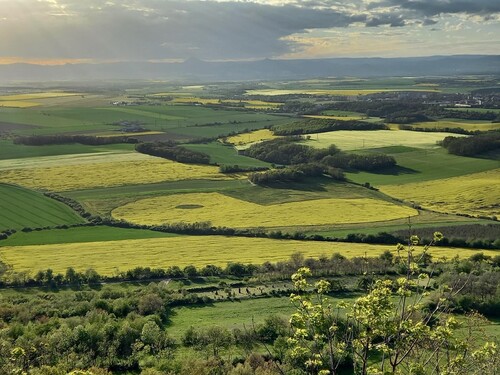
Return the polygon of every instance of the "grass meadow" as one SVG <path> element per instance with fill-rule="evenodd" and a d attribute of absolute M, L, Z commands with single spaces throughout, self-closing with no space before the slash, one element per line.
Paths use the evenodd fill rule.
<path fill-rule="evenodd" d="M 77 144 L 46 145 L 44 146 L 30 146 L 18 144 L 14 144 L 11 140 L 0 139 L 0 160 L 10 159 L 12 164 L 14 163 L 13 159 L 30 158 L 35 158 L 49 156 L 80 154 L 89 154 L 107 152 L 115 152 L 128 151 L 132 152 L 134 149 L 134 144 L 117 144 L 101 146 L 93 146 Z"/>
<path fill-rule="evenodd" d="M 346 173 L 347 177 L 354 182 L 361 183 L 369 182 L 373 186 L 380 187 L 384 185 L 400 185 L 460 176 L 495 169 L 499 167 L 499 161 L 495 159 L 478 158 L 458 156 L 446 153 L 448 152 L 442 148 L 432 149 L 418 149 L 398 146 L 386 148 L 366 150 L 366 152 L 383 152 L 395 157 L 398 165 L 397 167 L 377 173 L 361 172 L 353 173 L 352 172 Z"/>
<path fill-rule="evenodd" d="M 343 150 L 360 150 L 381 147 L 400 146 L 418 148 L 437 148 L 437 142 L 442 140 L 447 136 L 463 136 L 454 134 L 442 132 L 431 132 L 427 133 L 401 130 L 383 130 L 361 131 L 336 131 L 321 133 L 308 134 L 310 139 L 300 143 L 317 148 L 325 148 L 333 144 Z"/>
<path fill-rule="evenodd" d="M 377 256 L 388 250 L 395 251 L 395 245 L 377 245 L 350 243 L 300 241 L 290 240 L 277 240 L 257 238 L 214 236 L 177 236 L 175 237 L 59 244 L 24 246 L 4 246 L 0 248 L 2 259 L 13 267 L 14 271 L 33 273 L 41 269 L 51 268 L 55 272 L 64 273 L 69 266 L 81 271 L 91 268 L 104 275 L 114 275 L 119 271 L 123 271 L 137 267 L 166 267 L 176 265 L 182 267 L 189 265 L 200 267 L 210 264 L 224 266 L 229 262 L 238 262 L 260 264 L 266 261 L 276 262 L 288 259 L 293 254 L 299 252 L 308 257 L 330 256 L 334 253 L 340 253 L 347 257 L 366 256 Z M 435 258 L 445 257 L 450 259 L 456 256 L 466 258 L 480 251 L 491 256 L 497 255 L 496 251 L 436 247 L 431 249 L 431 253 Z"/>
<path fill-rule="evenodd" d="M 114 218 L 130 221 L 135 223 L 152 225 L 156 224 L 185 222 L 189 223 L 202 222 L 209 222 L 214 226 L 221 226 L 237 228 L 258 227 L 268 228 L 290 226 L 300 226 L 385 221 L 419 215 L 416 210 L 384 201 L 366 198 L 352 199 L 341 199 L 335 198 L 274 204 L 265 206 L 237 199 L 217 193 L 199 193 L 197 194 L 180 194 L 139 200 L 113 210 L 112 214 Z"/>
<path fill-rule="evenodd" d="M 3 246 L 16 246 L 33 245 L 54 244 L 77 243 L 125 240 L 130 240 L 152 238 L 163 238 L 176 236 L 176 234 L 159 232 L 155 231 L 104 226 L 83 226 L 64 229 L 52 229 L 28 232 L 18 232 L 1 241 L 0 244 Z"/>
<path fill-rule="evenodd" d="M 101 133 L 108 134 L 120 129 L 119 123 L 124 121 L 141 123 L 143 127 L 153 131 L 170 132 L 177 134 L 182 134 L 194 137 L 214 137 L 248 129 L 257 129 L 283 122 L 284 118 L 265 114 L 248 111 L 239 111 L 182 105 L 140 106 L 114 106 L 109 104 L 105 107 L 102 102 L 95 106 L 77 106 L 77 102 L 70 106 L 39 107 L 22 109 L 16 108 L 4 108 L 0 114 L 0 122 L 30 125 L 36 126 L 33 128 L 16 130 L 16 134 L 24 135 L 41 134 L 97 134 Z"/>
<path fill-rule="evenodd" d="M 67 206 L 52 199 L 46 197 L 39 193 L 15 186 L 0 184 L 0 230 L 11 229 L 21 229 L 25 227 L 38 228 L 58 225 L 84 223 L 83 219 Z"/>
<path fill-rule="evenodd" d="M 201 152 L 210 155 L 210 162 L 220 165 L 236 165 L 244 167 L 270 167 L 272 164 L 239 154 L 233 147 L 220 143 L 222 142 L 214 141 L 216 142 L 197 144 L 183 144 L 183 146 L 191 150 Z"/>

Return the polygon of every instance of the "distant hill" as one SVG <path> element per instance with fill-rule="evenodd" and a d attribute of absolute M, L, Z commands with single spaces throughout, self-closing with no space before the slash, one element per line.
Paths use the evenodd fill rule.
<path fill-rule="evenodd" d="M 478 74 L 500 74 L 500 55 L 457 55 L 455 56 L 438 56 L 407 58 L 347 58 L 288 60 L 269 59 L 244 62 L 208 62 L 196 59 L 189 59 L 180 63 L 166 63 L 132 62 L 92 64 L 72 64 L 48 66 L 28 64 L 14 64 L 0 65 L 0 81 L 41 81 L 123 79 L 186 79 L 202 81 L 217 80 L 292 79 L 331 76 L 356 76 L 361 77 L 455 75 Z"/>

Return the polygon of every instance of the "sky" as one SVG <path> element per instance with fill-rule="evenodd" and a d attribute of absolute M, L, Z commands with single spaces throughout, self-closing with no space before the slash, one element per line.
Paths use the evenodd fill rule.
<path fill-rule="evenodd" d="M 109 0 L 0 0 L 0 64 L 20 62 L 43 64 L 62 64 L 75 62 L 181 61 L 191 58 L 213 61 L 239 60 L 350 57 L 398 57 L 467 54 L 500 54 L 500 0 L 266 0 Z"/>

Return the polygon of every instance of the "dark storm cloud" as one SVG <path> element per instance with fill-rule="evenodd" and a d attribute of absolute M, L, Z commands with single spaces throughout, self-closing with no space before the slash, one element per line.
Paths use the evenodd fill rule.
<path fill-rule="evenodd" d="M 33 57 L 51 59 L 140 60 L 167 59 L 197 57 L 203 59 L 240 59 L 282 56 L 301 48 L 300 40 L 286 37 L 316 29 L 345 28 L 357 23 L 371 27 L 385 26 L 400 27 L 415 24 L 426 26 L 435 24 L 436 15 L 462 13 L 481 16 L 486 19 L 495 17 L 500 10 L 500 0 L 385 0 L 369 3 L 362 0 L 304 0 L 290 1 L 284 5 L 277 1 L 262 2 L 244 1 L 161 0 L 22 0 L 10 1 L 0 0 L 0 56 Z"/>
<path fill-rule="evenodd" d="M 384 3 L 401 9 L 405 9 L 415 11 L 426 16 L 432 16 L 442 14 L 450 14 L 463 13 L 471 15 L 485 15 L 500 12 L 500 0 L 390 0 Z"/>
<path fill-rule="evenodd" d="M 345 14 L 331 10 L 307 8 L 289 5 L 275 6 L 242 2 L 164 1 L 157 0 L 109 2 L 95 1 L 58 1 L 57 6 L 49 3 L 37 3 L 36 13 L 26 13 L 15 20 L 0 22 L 0 34 L 5 35 L 13 22 L 25 24 L 16 29 L 15 37 L 0 40 L 0 50 L 9 55 L 79 58 L 118 59 L 153 59 L 197 57 L 211 59 L 269 57 L 287 53 L 290 49 L 289 43 L 281 38 L 313 28 L 345 27 L 355 22 L 365 21 L 367 16 Z M 29 17 L 44 14 L 35 20 Z"/>

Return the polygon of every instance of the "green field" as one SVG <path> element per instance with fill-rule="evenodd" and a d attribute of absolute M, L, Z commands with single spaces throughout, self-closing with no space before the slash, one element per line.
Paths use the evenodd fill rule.
<path fill-rule="evenodd" d="M 134 144 L 118 144 L 102 146 L 90 146 L 78 144 L 49 145 L 43 146 L 30 146 L 15 144 L 12 141 L 0 139 L 0 160 L 36 157 L 63 155 L 104 152 L 115 151 L 134 151 Z"/>
<path fill-rule="evenodd" d="M 394 149 L 391 147 L 386 149 L 383 148 L 379 149 L 367 150 L 367 152 L 374 151 L 386 153 L 395 157 L 398 165 L 397 167 L 378 173 L 359 172 L 355 173 L 346 173 L 347 177 L 354 182 L 361 183 L 368 182 L 374 186 L 402 184 L 440 179 L 459 176 L 494 169 L 500 166 L 500 160 L 457 156 L 448 154 L 446 150 L 441 148 L 428 150 L 422 150 L 411 148 L 404 149 L 400 147 Z"/>
<path fill-rule="evenodd" d="M 10 185 L 0 184 L 0 230 L 11 229 L 21 229 L 25 227 L 37 228 L 67 224 L 71 224 L 84 223 L 83 219 L 67 206 L 52 199 L 46 197 L 41 194 L 22 188 Z"/>
<path fill-rule="evenodd" d="M 360 131 L 349 131 L 341 130 L 322 133 L 306 134 L 309 139 L 300 143 L 317 148 L 326 148 L 333 144 L 342 150 L 360 150 L 381 147 L 402 146 L 407 147 L 433 149 L 438 147 L 437 142 L 442 140 L 448 136 L 463 136 L 450 133 L 440 132 L 419 132 L 403 130 L 382 130 Z"/>
<path fill-rule="evenodd" d="M 77 227 L 65 229 L 55 229 L 27 232 L 29 233 L 19 232 L 12 235 L 7 239 L 0 242 L 1 246 L 17 246 L 34 245 L 53 244 L 76 243 L 82 243 L 98 241 L 110 241 L 168 237 L 177 236 L 174 234 L 147 230 L 120 228 L 105 226 L 88 226 L 83 227 Z"/>
<path fill-rule="evenodd" d="M 210 305 L 190 307 L 182 307 L 173 309 L 170 323 L 167 328 L 167 332 L 175 338 L 180 338 L 184 332 L 192 326 L 198 328 L 205 328 L 216 325 L 228 328 L 229 329 L 246 327 L 247 329 L 252 330 L 254 322 L 256 324 L 262 323 L 269 315 L 277 315 L 287 319 L 296 309 L 288 297 L 275 298 L 258 298 L 236 301 L 218 302 Z M 354 296 L 339 297 L 329 298 L 332 302 L 343 300 L 347 302 L 355 298 Z"/>
<path fill-rule="evenodd" d="M 125 121 L 132 122 L 138 122 L 149 130 L 170 131 L 174 133 L 200 137 L 216 136 L 246 129 L 255 129 L 267 126 L 274 125 L 274 121 L 284 121 L 279 117 L 258 113 L 179 105 L 148 106 L 144 105 L 131 107 L 125 106 L 110 106 L 105 107 L 101 106 L 91 107 L 58 107 L 22 109 L 3 109 L 0 113 L 0 122 L 37 126 L 25 129 L 21 127 L 13 132 L 21 135 L 44 134 L 77 133 L 95 134 L 102 132 L 109 132 L 120 129 L 117 123 Z M 184 128 L 194 127 L 190 130 Z"/>
<path fill-rule="evenodd" d="M 235 149 L 231 146 L 225 145 L 220 142 L 216 141 L 206 144 L 187 144 L 183 146 L 191 150 L 208 154 L 210 157 L 210 162 L 220 165 L 236 165 L 244 167 L 270 167 L 270 163 L 268 163 L 242 155 L 239 155 Z"/>

